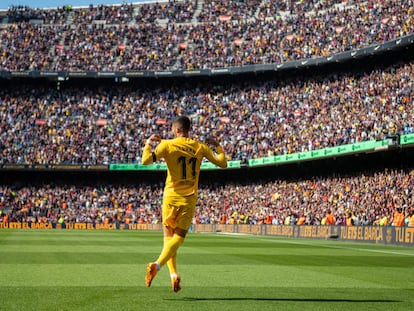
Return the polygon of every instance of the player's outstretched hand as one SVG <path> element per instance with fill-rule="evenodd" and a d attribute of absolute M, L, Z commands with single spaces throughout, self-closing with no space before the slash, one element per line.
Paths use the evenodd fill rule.
<path fill-rule="evenodd" d="M 208 136 L 210 137 L 207 137 L 205 141 L 207 143 L 205 144 L 211 145 L 216 147 L 220 145 L 219 144 L 217 140 L 212 136 Z"/>

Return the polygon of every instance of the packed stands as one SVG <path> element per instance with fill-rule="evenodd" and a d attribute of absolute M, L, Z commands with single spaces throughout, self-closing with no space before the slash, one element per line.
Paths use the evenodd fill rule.
<path fill-rule="evenodd" d="M 159 3 L 143 4 L 138 7 L 138 13 L 134 16 L 136 24 L 145 23 L 152 23 L 158 20 L 166 20 L 171 23 L 188 23 L 192 21 L 197 5 L 197 1 L 187 0 L 179 2 L 173 1 Z"/>
<path fill-rule="evenodd" d="M 167 84 L 147 82 L 120 84 L 103 82 L 98 86 L 90 80 L 58 83 L 33 80 L 3 81 L 0 91 L 0 164 L 83 164 L 140 163 L 142 143 L 154 131 L 166 138 L 170 135 L 168 121 L 178 114 L 191 115 L 194 125 L 193 134 L 201 139 L 210 134 L 217 135 L 230 160 L 243 160 L 273 155 L 294 153 L 371 140 L 379 140 L 396 135 L 414 133 L 413 87 L 414 65 L 412 60 L 367 70 L 315 74 L 310 78 L 288 76 L 276 79 L 244 79 L 211 83 L 201 79 Z M 413 1 L 300 1 L 186 1 L 177 2 L 74 8 L 69 7 L 43 10 L 12 6 L 0 27 L 0 71 L 89 71 L 178 70 L 256 65 L 320 57 L 361 48 L 414 33 Z M 294 224 L 303 216 L 303 224 L 321 225 L 328 210 L 332 211 L 337 225 L 344 225 L 345 218 L 352 214 L 356 225 L 386 225 L 391 219 L 394 208 L 400 205 L 408 215 L 412 206 L 413 174 L 411 170 L 392 169 L 355 175 L 306 178 L 293 181 L 281 180 L 205 185 L 201 187 L 195 223 Z M 28 181 L 23 184 L 0 184 L 0 221 L 15 221 L 159 223 L 162 186 L 157 184 L 115 185 L 32 184 Z"/>
<path fill-rule="evenodd" d="M 136 7 L 126 4 L 118 6 L 103 6 L 84 8 L 74 8 L 70 11 L 59 9 L 43 12 L 36 11 L 36 18 L 40 18 L 44 23 L 33 23 L 19 18 L 15 23 L 5 24 L 0 31 L 3 52 L 0 56 L 0 70 L 94 70 L 98 71 L 115 70 L 158 70 L 215 68 L 284 62 L 300 59 L 321 57 L 345 51 L 353 50 L 404 36 L 414 32 L 413 0 L 402 2 L 396 1 L 345 1 L 339 5 L 328 1 L 321 7 L 319 2 L 304 1 L 300 6 L 292 5 L 288 14 L 279 2 L 257 1 L 240 2 L 212 1 L 204 0 L 200 9 L 198 2 L 192 1 L 148 4 Z M 31 42 L 29 53 L 22 42 Z M 36 53 L 36 59 L 32 60 L 30 53 Z M 16 60 L 15 54 L 23 56 Z"/>
<path fill-rule="evenodd" d="M 92 24 L 95 22 L 103 22 L 107 24 L 119 24 L 117 25 L 128 24 L 132 20 L 133 16 L 133 11 L 134 7 L 130 4 L 123 3 L 125 4 L 115 6 L 101 5 L 95 6 L 91 5 L 86 8 L 80 8 L 74 9 L 71 17 L 73 24 L 77 25 L 86 24 Z"/>
<path fill-rule="evenodd" d="M 412 108 L 414 63 L 407 63 L 373 71 L 316 77 L 312 79 L 295 79 L 282 81 L 268 80 L 252 82 L 223 83 L 214 85 L 199 83 L 188 85 L 184 83 L 155 87 L 126 84 L 116 84 L 94 87 L 69 85 L 59 90 L 48 85 L 11 85 L 0 90 L 0 137 L 2 141 L 0 163 L 59 164 L 85 164 L 140 163 L 140 144 L 154 131 L 167 138 L 169 134 L 168 120 L 179 114 L 191 115 L 194 125 L 194 135 L 202 138 L 211 133 L 219 137 L 230 159 L 239 160 L 313 150 L 370 140 L 381 140 L 393 135 L 413 133 L 414 129 L 414 112 Z"/>
<path fill-rule="evenodd" d="M 6 16 L 7 16 L 6 22 L 11 24 L 14 23 L 26 23 L 30 22 L 36 24 L 40 24 L 38 23 L 49 25 L 57 24 L 61 24 L 65 22 L 68 15 L 70 11 L 70 7 L 65 7 L 53 9 L 34 9 L 27 6 L 17 5 L 12 5 L 7 12 Z"/>
<path fill-rule="evenodd" d="M 199 200 L 194 223 L 203 224 L 219 223 L 228 224 L 272 224 L 295 225 L 300 217 L 305 216 L 304 225 L 324 225 L 323 219 L 329 211 L 335 216 L 335 225 L 345 225 L 345 219 L 351 215 L 355 225 L 385 225 L 390 224 L 395 207 L 402 207 L 407 217 L 413 205 L 414 171 L 386 170 L 385 171 L 354 176 L 330 177 L 318 177 L 297 181 L 277 180 L 265 183 L 255 182 L 244 184 L 215 184 L 202 186 L 199 192 Z M 39 222 L 58 222 L 60 218 L 69 223 L 81 222 L 90 223 L 141 223 L 156 224 L 160 222 L 162 188 L 158 185 L 142 184 L 138 186 L 102 185 L 79 186 L 69 185 L 47 185 L 15 186 L 17 185 L 0 186 L 0 208 L 10 221 Z"/>

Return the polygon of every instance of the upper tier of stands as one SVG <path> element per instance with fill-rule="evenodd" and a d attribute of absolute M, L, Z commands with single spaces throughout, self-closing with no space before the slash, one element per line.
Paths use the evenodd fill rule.
<path fill-rule="evenodd" d="M 381 140 L 390 135 L 414 133 L 413 87 L 414 63 L 405 63 L 367 72 L 335 74 L 307 79 L 248 81 L 206 83 L 201 81 L 192 84 L 184 83 L 163 86 L 128 83 L 124 84 L 75 85 L 65 84 L 59 89 L 49 84 L 20 84 L 10 83 L 0 90 L 0 163 L 85 164 L 135 163 L 140 161 L 142 143 L 154 132 L 167 139 L 171 135 L 169 121 L 179 114 L 185 114 L 192 117 L 194 125 L 193 135 L 201 139 L 210 134 L 217 136 L 231 159 L 238 160 L 313 150 L 370 140 Z"/>
<path fill-rule="evenodd" d="M 260 0 L 238 1 L 187 0 L 154 3 L 139 5 L 123 4 L 116 6 L 91 6 L 84 8 L 33 9 L 22 7 L 14 7 L 4 14 L 0 26 L 0 70 L 96 71 L 163 70 L 216 68 L 286 62 L 292 60 L 321 57 L 345 51 L 353 50 L 414 33 L 413 1 L 386 0 L 382 1 L 306 1 L 278 1 Z"/>

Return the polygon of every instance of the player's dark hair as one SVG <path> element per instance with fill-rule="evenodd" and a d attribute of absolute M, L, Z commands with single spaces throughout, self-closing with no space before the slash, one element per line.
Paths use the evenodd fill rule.
<path fill-rule="evenodd" d="M 191 120 L 186 116 L 179 116 L 174 119 L 173 124 L 174 124 L 181 128 L 183 131 L 188 133 L 190 130 L 191 124 Z"/>

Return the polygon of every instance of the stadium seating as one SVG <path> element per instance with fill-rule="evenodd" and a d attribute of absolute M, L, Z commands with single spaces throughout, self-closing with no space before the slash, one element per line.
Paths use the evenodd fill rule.
<path fill-rule="evenodd" d="M 48 10 L 29 10 L 25 15 L 35 16 L 36 20 L 14 16 L 11 11 L 7 20 L 14 20 L 0 29 L 3 52 L 0 56 L 0 70 L 98 70 L 159 70 L 215 68 L 285 62 L 291 60 L 320 57 L 345 51 L 352 50 L 404 36 L 413 32 L 412 1 L 407 1 L 402 4 L 392 1 L 345 1 L 339 5 L 329 1 L 315 4 L 311 1 L 302 1 L 301 6 L 292 2 L 287 12 L 286 1 L 262 1 L 252 0 L 247 2 L 203 1 L 200 9 L 197 2 L 188 0 L 184 2 L 172 2 L 139 6 L 128 5 Z"/>
<path fill-rule="evenodd" d="M 170 136 L 169 125 L 165 122 L 178 114 L 186 114 L 192 117 L 194 125 L 193 135 L 202 139 L 210 133 L 218 136 L 231 160 L 240 160 L 314 150 L 370 140 L 382 140 L 392 135 L 413 133 L 414 129 L 414 118 L 411 100 L 414 96 L 411 77 L 414 73 L 412 62 L 385 69 L 378 69 L 368 73 L 353 73 L 316 77 L 311 80 L 273 81 L 218 84 L 210 87 L 200 82 L 194 86 L 178 84 L 172 88 L 168 86 L 148 88 L 130 84 L 107 87 L 67 86 L 62 90 L 53 89 L 48 85 L 39 85 L 34 88 L 32 84 L 12 86 L 0 90 L 0 137 L 3 143 L 0 163 L 79 164 L 140 163 L 140 144 L 153 132 L 158 132 L 165 137 Z"/>
<path fill-rule="evenodd" d="M 384 217 L 390 221 L 395 206 L 403 207 L 407 217 L 413 204 L 411 195 L 413 191 L 413 171 L 395 170 L 344 177 L 315 178 L 289 182 L 282 180 L 265 183 L 252 183 L 247 185 L 229 184 L 223 186 L 215 185 L 205 185 L 200 188 L 198 208 L 193 222 L 199 224 L 264 224 L 295 225 L 299 217 L 306 216 L 305 225 L 323 225 L 323 219 L 328 211 L 332 211 L 336 225 L 345 225 L 345 220 L 348 214 L 352 214 L 354 225 L 380 225 Z M 27 186 L 9 185 L 0 185 L 0 209 L 4 215 L 8 215 L 9 221 L 38 222 L 58 222 L 60 218 L 69 223 L 81 222 L 86 223 L 129 223 L 156 224 L 160 222 L 162 189 L 144 183 L 137 186 L 94 185 L 88 186 L 41 184 Z"/>
<path fill-rule="evenodd" d="M 205 83 L 177 83 L 172 86 L 124 84 L 94 86 L 68 83 L 60 88 L 27 80 L 19 85 L 6 81 L 0 89 L 0 164 L 80 164 L 139 163 L 142 144 L 151 133 L 157 132 L 169 138 L 168 120 L 179 114 L 191 115 L 194 125 L 193 135 L 201 139 L 210 134 L 217 135 L 231 161 L 306 151 L 370 140 L 380 140 L 393 135 L 414 133 L 413 87 L 414 65 L 411 61 L 365 72 L 336 73 L 299 79 Z M 330 1 L 187 1 L 178 2 L 77 8 L 66 7 L 48 10 L 13 7 L 2 18 L 0 29 L 0 71 L 102 71 L 159 70 L 216 68 L 286 62 L 292 60 L 320 57 L 364 47 L 414 33 L 412 1 Z M 394 205 L 412 206 L 412 171 L 389 170 L 355 177 L 323 177 L 292 182 L 280 181 L 200 188 L 200 205 L 194 222 L 210 223 L 287 224 L 294 224 L 298 217 L 306 216 L 305 224 L 320 225 L 327 211 L 332 209 L 338 225 L 344 225 L 346 214 L 352 212 L 358 225 L 380 225 L 383 218 L 390 219 Z M 11 221 L 30 221 L 107 222 L 159 223 L 162 190 L 152 185 L 126 186 L 91 185 L 85 186 L 47 184 L 43 185 L 0 185 L 0 211 Z"/>

